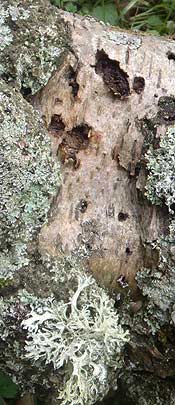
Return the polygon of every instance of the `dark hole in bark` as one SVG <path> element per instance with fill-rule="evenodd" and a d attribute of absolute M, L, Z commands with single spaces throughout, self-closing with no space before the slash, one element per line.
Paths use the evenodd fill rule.
<path fill-rule="evenodd" d="M 87 250 L 92 251 L 92 245 L 90 243 L 86 243 L 85 246 Z"/>
<path fill-rule="evenodd" d="M 23 87 L 22 85 L 21 89 L 21 93 L 23 96 L 23 97 L 27 99 L 30 95 L 31 97 L 32 92 L 30 87 Z"/>
<path fill-rule="evenodd" d="M 125 97 L 129 96 L 130 92 L 129 84 L 128 79 L 128 74 L 121 69 L 118 61 L 110 59 L 103 49 L 102 50 L 98 50 L 96 54 L 96 59 L 95 72 L 100 75 L 103 79 L 105 83 L 115 96 L 121 97 Z"/>
<path fill-rule="evenodd" d="M 88 204 L 86 200 L 81 200 L 80 203 L 80 211 L 83 213 L 86 211 Z"/>
<path fill-rule="evenodd" d="M 141 169 L 141 163 L 139 162 L 137 162 L 135 168 L 135 172 L 136 178 L 139 174 Z"/>
<path fill-rule="evenodd" d="M 131 251 L 129 247 L 126 247 L 125 251 L 127 256 L 128 256 L 132 255 L 133 252 Z"/>
<path fill-rule="evenodd" d="M 175 203 L 173 203 L 172 205 L 171 203 L 170 209 L 175 212 Z"/>
<path fill-rule="evenodd" d="M 72 88 L 72 91 L 73 97 L 76 97 L 78 93 L 79 87 L 79 85 L 76 80 L 77 76 L 77 71 L 74 71 L 72 67 L 70 65 L 68 76 L 69 86 L 73 87 Z"/>
<path fill-rule="evenodd" d="M 118 216 L 118 220 L 120 221 L 124 221 L 129 217 L 128 213 L 119 212 Z"/>
<path fill-rule="evenodd" d="M 134 77 L 133 86 L 133 90 L 138 94 L 139 94 L 144 90 L 145 84 L 145 79 L 142 77 L 137 76 L 139 77 Z"/>
<path fill-rule="evenodd" d="M 119 378 L 118 377 L 117 384 L 117 391 L 110 390 L 106 397 L 103 401 L 96 402 L 95 405 L 135 405 L 135 401 L 132 401 L 130 397 L 131 396 L 127 396 L 127 388 L 126 384 L 122 386 Z M 117 308 L 118 308 L 119 304 L 117 300 L 114 306 Z"/>
<path fill-rule="evenodd" d="M 60 115 L 55 114 L 55 115 L 52 116 L 50 125 L 49 126 L 49 132 L 50 132 L 52 136 L 56 137 L 60 137 L 63 133 L 65 128 L 65 124 L 64 124 Z"/>
<path fill-rule="evenodd" d="M 88 205 L 88 203 L 85 199 L 81 199 L 77 205 L 75 209 L 75 219 L 78 220 L 79 220 L 79 214 L 81 213 L 85 213 L 87 209 Z"/>
<path fill-rule="evenodd" d="M 167 55 L 168 60 L 174 60 L 175 62 L 175 53 L 174 53 L 170 51 L 169 52 L 168 50 Z"/>
<path fill-rule="evenodd" d="M 82 124 L 72 129 L 72 131 L 66 132 L 65 132 L 60 145 L 59 146 L 58 152 L 60 159 L 63 164 L 66 160 L 71 159 L 72 159 L 74 163 L 74 167 L 76 170 L 79 166 L 79 162 L 77 159 L 76 154 L 80 151 L 78 150 L 83 150 L 87 148 L 89 144 L 89 139 L 88 135 L 91 128 L 87 125 L 86 124 Z"/>
<path fill-rule="evenodd" d="M 8 74 L 6 73 L 2 73 L 1 78 L 5 81 L 9 82 L 10 80 L 10 78 Z"/>

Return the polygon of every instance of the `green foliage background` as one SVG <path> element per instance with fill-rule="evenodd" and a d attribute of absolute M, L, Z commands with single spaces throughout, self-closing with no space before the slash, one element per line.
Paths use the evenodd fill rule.
<path fill-rule="evenodd" d="M 163 35 L 171 35 L 175 34 L 175 0 L 161 0 L 163 1 L 152 0 L 148 1 L 144 0 L 133 0 L 129 1 L 121 0 L 68 0 L 51 0 L 52 4 L 67 11 L 84 15 L 91 15 L 96 18 L 112 25 L 118 26 L 122 28 L 146 31 L 156 34 Z M 18 388 L 7 375 L 0 373 L 0 405 L 8 404 L 13 405 L 15 404 L 18 393 Z M 36 398 L 35 405 L 40 405 Z M 117 405 L 116 400 L 112 405 Z"/>
<path fill-rule="evenodd" d="M 52 3 L 58 7 L 70 12 L 75 12 L 84 15 L 91 15 L 96 18 L 110 24 L 119 26 L 122 28 L 129 28 L 137 30 L 149 31 L 149 32 L 162 35 L 171 35 L 175 33 L 175 0 L 152 0 L 148 1 L 144 0 L 132 0 L 128 1 L 124 0 L 51 0 Z"/>

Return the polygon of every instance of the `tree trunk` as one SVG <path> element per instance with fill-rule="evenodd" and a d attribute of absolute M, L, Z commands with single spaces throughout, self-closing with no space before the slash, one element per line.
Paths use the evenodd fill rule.
<path fill-rule="evenodd" d="M 132 32 L 127 32 L 108 26 L 91 18 L 60 12 L 45 1 L 26 0 L 23 4 L 17 0 L 3 0 L 0 33 L 2 37 L 0 71 L 0 119 L 1 145 L 4 152 L 2 171 L 2 242 L 0 275 L 1 295 L 1 369 L 16 378 L 22 392 L 33 392 L 45 399 L 51 394 L 53 404 L 68 404 L 76 400 L 78 404 L 90 404 L 104 397 L 110 389 L 115 389 L 117 376 L 120 403 L 170 405 L 174 403 L 175 348 L 173 311 L 175 279 L 174 273 L 173 178 L 174 162 L 170 171 L 171 151 L 174 147 L 173 140 L 166 146 L 161 146 L 161 139 L 169 139 L 175 120 L 174 78 L 175 74 L 175 45 L 173 40 Z M 54 326 L 57 322 L 66 330 L 66 321 L 71 327 L 69 310 L 76 318 L 73 331 L 77 321 L 77 357 L 85 356 L 86 348 L 82 346 L 78 333 L 87 327 L 87 348 L 99 343 L 96 334 L 91 341 L 90 325 L 95 324 L 103 294 L 107 303 L 103 308 L 103 317 L 108 320 L 107 330 L 111 330 L 107 348 L 114 338 L 116 345 L 106 361 L 107 378 L 100 386 L 100 371 L 96 382 L 91 382 L 94 390 L 89 395 L 88 377 L 84 389 L 78 383 L 79 373 L 75 372 L 73 356 L 69 351 L 61 364 L 63 348 L 55 358 L 55 342 L 61 342 L 62 334 L 56 336 Z M 155 182 L 163 178 L 163 167 L 169 177 L 158 190 Z M 86 310 L 91 307 L 87 320 L 79 327 Z M 96 368 L 82 364 L 86 375 Z M 104 345 L 100 354 L 105 362 L 107 349 Z M 112 335 L 113 324 L 120 338 Z M 96 353 L 93 361 L 102 367 Z M 87 281 L 91 273 L 97 282 Z M 71 308 L 60 307 L 63 300 L 66 306 L 71 303 Z M 50 152 L 48 133 L 51 140 L 52 158 Z M 68 336 L 68 346 L 74 340 Z M 170 188 L 171 204 L 167 197 Z M 156 173 L 158 165 L 161 176 Z M 61 167 L 61 181 L 58 175 Z M 67 390 L 62 397 L 65 385 Z M 108 290 L 109 298 L 103 288 Z"/>

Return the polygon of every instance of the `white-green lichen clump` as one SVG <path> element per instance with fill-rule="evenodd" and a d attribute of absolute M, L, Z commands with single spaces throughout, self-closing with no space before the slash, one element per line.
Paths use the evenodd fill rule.
<path fill-rule="evenodd" d="M 38 115 L 28 103 L 15 91 L 10 88 L 5 82 L 1 81 L 0 84 L 0 213 L 0 240 L 1 244 L 0 251 L 0 278 L 12 278 L 14 271 L 28 265 L 29 257 L 27 249 L 29 244 L 46 220 L 52 197 L 56 193 L 59 182 L 59 165 L 52 160 L 50 148 L 50 140 L 46 131 L 40 120 Z"/>
<path fill-rule="evenodd" d="M 114 307 L 114 303 L 101 288 L 99 288 L 91 277 L 80 271 L 73 269 L 71 274 L 74 278 L 75 287 L 67 302 L 63 301 L 57 302 L 50 298 L 31 310 L 27 319 L 22 322 L 23 328 L 27 329 L 26 355 L 31 361 L 51 364 L 55 370 L 61 370 L 64 375 L 62 386 L 59 390 L 58 395 L 62 405 L 75 404 L 92 404 L 106 395 L 112 383 L 112 379 L 116 381 L 116 377 L 114 377 L 114 371 L 122 367 L 121 354 L 124 345 L 129 339 L 128 331 L 124 331 L 119 322 L 119 318 Z"/>
<path fill-rule="evenodd" d="M 117 370 L 123 368 L 123 352 L 124 346 L 129 340 L 129 332 L 123 328 L 117 312 L 114 306 L 114 301 L 110 299 L 104 290 L 97 285 L 94 279 L 78 266 L 65 261 L 62 264 L 47 257 L 43 262 L 43 270 L 51 279 L 53 284 L 57 284 L 59 292 L 63 299 L 59 299 L 48 290 L 48 297 L 44 299 L 27 292 L 27 290 L 19 290 L 16 297 L 0 299 L 0 322 L 1 328 L 0 337 L 1 343 L 4 347 L 2 362 L 6 362 L 3 368 L 14 376 L 17 383 L 22 384 L 23 389 L 31 389 L 35 392 L 35 385 L 38 390 L 37 378 L 41 380 L 44 388 L 48 389 L 52 388 L 57 402 L 63 405 L 74 404 L 81 405 L 92 404 L 101 399 L 107 394 L 110 388 L 117 388 Z M 32 375 L 31 381 L 26 380 L 25 371 L 25 360 Z M 20 339 L 20 345 L 14 341 L 14 332 Z M 11 321 L 9 327 L 9 313 Z M 17 368 L 15 359 L 17 359 Z"/>

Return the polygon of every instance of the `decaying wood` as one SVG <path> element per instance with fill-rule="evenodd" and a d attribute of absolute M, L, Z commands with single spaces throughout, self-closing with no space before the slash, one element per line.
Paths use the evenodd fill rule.
<path fill-rule="evenodd" d="M 39 249 L 37 236 L 27 245 L 28 263 L 17 269 L 15 283 L 1 286 L 3 310 L 8 312 L 2 323 L 7 329 L 1 339 L 2 349 L 7 350 L 5 359 L 1 354 L 1 367 L 11 374 L 21 372 L 21 382 L 24 373 L 27 392 L 31 389 L 30 378 L 40 391 L 45 380 L 47 395 L 52 387 L 54 394 L 52 404 L 59 403 L 54 391 L 62 383 L 62 373 L 55 373 L 48 364 L 41 369 L 23 359 L 18 362 L 18 347 L 23 355 L 25 340 L 25 332 L 22 327 L 23 318 L 27 318 L 31 303 L 31 298 L 45 300 L 55 297 L 58 301 L 63 298 L 67 300 L 68 286 L 63 292 L 52 282 L 50 266 L 43 263 L 47 252 L 53 258 L 74 257 L 90 271 L 101 285 L 109 288 L 116 299 L 116 304 L 125 325 L 130 331 L 131 338 L 125 354 L 125 368 L 119 382 L 119 391 L 125 392 L 125 386 L 129 399 L 134 398 L 136 405 L 142 405 L 142 383 L 144 383 L 145 399 L 150 391 L 149 383 L 155 385 L 155 398 L 160 402 L 153 405 L 174 405 L 171 382 L 166 380 L 165 389 L 162 394 L 162 380 L 175 376 L 175 348 L 172 322 L 151 333 L 149 322 L 150 309 L 138 288 L 135 277 L 138 271 L 145 267 L 151 269 L 156 268 L 159 260 L 159 253 L 151 247 L 161 234 L 167 235 L 169 223 L 167 208 L 154 206 L 145 198 L 145 186 L 147 175 L 145 153 L 151 145 L 158 149 L 160 139 L 166 132 L 167 127 L 175 123 L 174 79 L 175 75 L 175 44 L 172 40 L 120 30 L 103 24 L 90 17 L 82 17 L 62 12 L 55 17 L 53 9 L 48 2 L 41 0 L 42 12 L 54 18 L 45 22 L 41 21 L 42 42 L 31 22 L 32 39 L 36 39 L 36 50 L 29 45 L 29 53 L 39 54 L 41 58 L 33 59 L 38 68 L 29 69 L 28 61 L 23 52 L 24 68 L 19 64 L 14 68 L 14 55 L 3 52 L 8 62 L 13 62 L 2 76 L 2 92 L 10 98 L 16 90 L 16 99 L 23 110 L 28 127 L 30 116 L 34 128 L 33 121 L 37 119 L 33 109 L 38 110 L 49 133 L 52 143 L 52 152 L 56 161 L 61 161 L 62 181 L 51 207 L 49 221 L 41 230 L 39 237 Z M 54 49 L 59 50 L 59 64 L 54 61 L 52 43 L 47 58 L 41 46 L 51 33 L 54 39 Z M 21 52 L 23 48 L 16 33 L 18 29 L 14 22 L 11 27 L 15 33 L 15 49 L 21 62 Z M 57 41 L 57 31 L 53 22 L 59 23 L 61 14 L 61 36 L 66 37 L 66 44 Z M 28 305 L 17 296 L 18 290 L 24 288 L 30 296 Z M 28 15 L 26 10 L 22 10 L 21 24 L 25 34 Z M 33 404 L 33 397 L 27 394 L 18 403 Z M 48 65 L 48 59 L 52 69 L 47 74 L 46 86 L 44 73 Z M 17 345 L 13 347 L 12 331 L 16 333 L 15 337 Z M 28 6 L 34 12 L 32 0 L 28 0 Z M 25 142 L 18 147 L 24 150 L 25 157 Z M 15 20 L 14 8 L 9 10 Z M 7 244 L 9 255 L 14 253 Z M 7 108 L 4 114 L 11 114 L 11 110 Z M 153 403 L 148 395 L 148 405 Z M 16 354 L 11 360 L 11 352 Z M 7 343 L 3 336 L 8 336 Z"/>
<path fill-rule="evenodd" d="M 91 19 L 62 14 L 64 19 L 70 23 L 73 41 L 73 50 L 43 90 L 33 100 L 44 118 L 52 139 L 53 151 L 61 160 L 64 179 L 54 209 L 54 220 L 41 232 L 40 243 L 41 249 L 46 249 L 56 256 L 61 251 L 68 253 L 84 249 L 89 253 L 88 264 L 97 279 L 107 286 L 115 289 L 119 283 L 120 277 L 125 277 L 126 281 L 135 288 L 135 275 L 138 269 L 150 263 L 150 253 L 145 246 L 147 242 L 155 240 L 165 226 L 162 213 L 144 200 L 145 171 L 142 167 L 142 157 L 143 145 L 149 132 L 145 124 L 159 113 L 158 101 L 160 97 L 172 95 L 175 69 L 174 60 L 168 59 L 168 54 L 175 51 L 175 46 L 172 41 L 128 32 L 122 32 Z M 160 136 L 165 130 L 166 121 L 162 119 L 155 127 L 155 138 Z M 156 258 L 152 259 L 154 266 Z"/>

